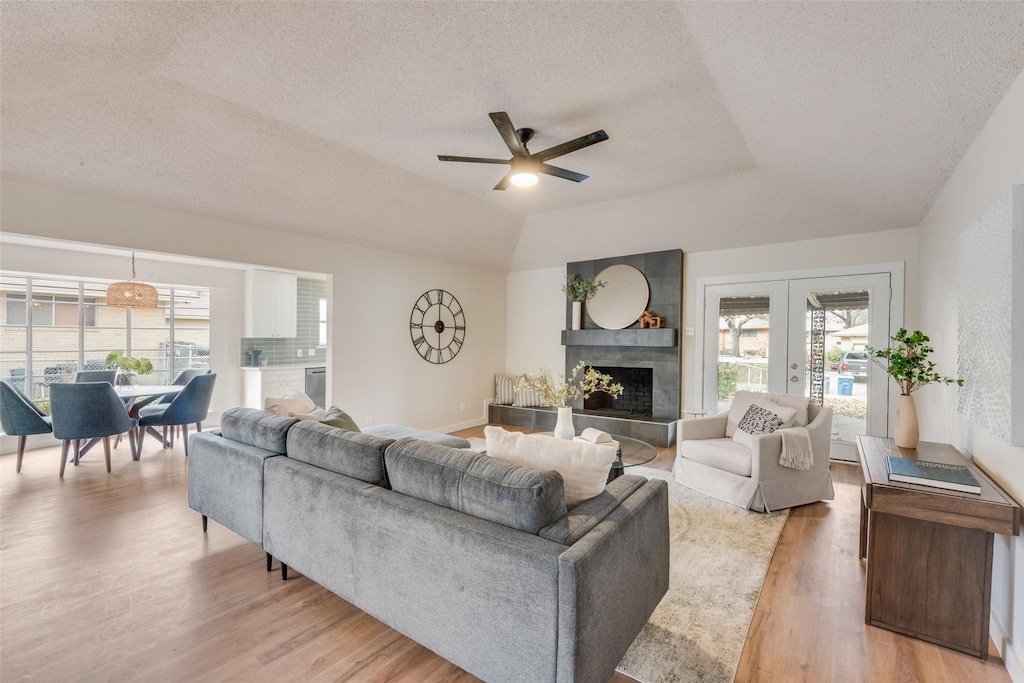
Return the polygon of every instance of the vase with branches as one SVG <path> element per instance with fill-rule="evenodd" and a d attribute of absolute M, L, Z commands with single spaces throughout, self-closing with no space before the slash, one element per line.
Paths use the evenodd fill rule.
<path fill-rule="evenodd" d="M 143 375 L 152 373 L 154 368 L 150 359 L 144 357 L 136 358 L 127 355 L 122 351 L 111 351 L 106 357 L 104 367 L 108 369 L 113 368 L 119 368 L 122 372 L 118 376 L 117 381 L 117 385 L 131 386 L 135 375 Z"/>
<path fill-rule="evenodd" d="M 581 397 L 586 398 L 595 393 L 606 393 L 615 398 L 622 394 L 624 388 L 610 376 L 586 365 L 585 361 L 580 361 L 568 377 L 560 373 L 557 380 L 550 369 L 542 368 L 539 375 L 526 374 L 520 380 L 517 387 L 521 390 L 531 390 L 536 392 L 542 405 L 557 408 L 559 412 L 554 434 L 558 438 L 571 439 L 576 435 L 571 416 L 572 405 Z"/>
<path fill-rule="evenodd" d="M 572 330 L 581 329 L 583 304 L 591 300 L 606 283 L 595 278 L 584 278 L 574 274 L 568 274 L 562 287 L 563 292 L 572 304 Z"/>
<path fill-rule="evenodd" d="M 963 386 L 964 379 L 941 376 L 936 370 L 936 364 L 927 358 L 935 349 L 928 345 L 930 338 L 918 329 L 911 334 L 904 328 L 900 328 L 896 334 L 890 338 L 891 343 L 887 348 L 881 349 L 867 347 L 866 351 L 873 362 L 883 368 L 899 387 L 901 392 L 898 403 L 895 439 L 897 446 L 907 448 L 916 448 L 919 438 L 919 430 L 915 403 L 912 394 L 927 384 L 934 383 Z"/>

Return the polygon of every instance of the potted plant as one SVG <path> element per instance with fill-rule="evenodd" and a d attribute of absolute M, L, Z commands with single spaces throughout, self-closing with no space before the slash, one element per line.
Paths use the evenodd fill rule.
<path fill-rule="evenodd" d="M 557 408 L 558 415 L 554 433 L 554 437 L 571 440 L 576 435 L 572 420 L 572 405 L 582 396 L 586 398 L 597 392 L 607 393 L 614 398 L 620 396 L 623 391 L 622 385 L 615 383 L 610 375 L 598 372 L 592 367 L 587 367 L 585 361 L 580 361 L 567 379 L 563 373 L 556 382 L 550 369 L 542 368 L 539 377 L 528 373 L 521 378 L 518 384 L 519 389 L 536 391 L 542 405 Z"/>
<path fill-rule="evenodd" d="M 592 299 L 596 294 L 599 288 L 604 287 L 606 283 L 595 278 L 583 278 L 575 274 L 568 274 L 561 289 L 572 303 L 572 330 L 581 330 L 582 318 L 582 304 Z"/>
<path fill-rule="evenodd" d="M 108 369 L 113 368 L 120 368 L 121 372 L 117 378 L 117 384 L 121 386 L 131 386 L 135 375 L 143 375 L 153 373 L 153 366 L 151 361 L 147 358 L 136 358 L 125 355 L 123 351 L 117 350 L 107 354 L 104 367 Z"/>
<path fill-rule="evenodd" d="M 928 355 L 935 350 L 927 344 L 931 339 L 920 331 L 909 332 L 904 328 L 900 328 L 896 335 L 892 336 L 890 346 L 884 349 L 866 348 L 870 358 L 880 366 L 895 380 L 901 391 L 897 408 L 897 417 L 894 437 L 896 445 L 903 448 L 916 448 L 919 440 L 919 430 L 916 408 L 912 393 L 930 383 L 956 384 L 963 387 L 964 380 L 940 376 L 935 370 L 935 363 L 928 360 Z"/>

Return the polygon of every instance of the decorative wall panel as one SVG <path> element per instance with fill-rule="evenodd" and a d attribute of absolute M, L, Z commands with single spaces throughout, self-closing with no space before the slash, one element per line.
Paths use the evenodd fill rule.
<path fill-rule="evenodd" d="M 1012 187 L 969 228 L 960 236 L 958 264 L 958 373 L 966 381 L 959 392 L 958 411 L 968 419 L 1012 445 L 1024 445 L 1024 184 Z"/>

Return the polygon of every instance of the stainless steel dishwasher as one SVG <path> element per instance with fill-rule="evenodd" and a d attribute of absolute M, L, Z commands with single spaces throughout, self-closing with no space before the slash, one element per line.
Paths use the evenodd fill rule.
<path fill-rule="evenodd" d="M 305 392 L 314 402 L 319 407 L 326 408 L 326 367 L 311 367 L 306 369 L 305 374 Z"/>

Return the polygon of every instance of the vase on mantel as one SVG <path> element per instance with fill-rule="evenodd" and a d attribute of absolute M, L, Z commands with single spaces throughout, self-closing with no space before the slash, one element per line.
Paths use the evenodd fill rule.
<path fill-rule="evenodd" d="M 557 407 L 557 420 L 553 434 L 556 438 L 568 440 L 572 440 L 575 436 L 575 430 L 572 421 L 572 407 Z"/>
<path fill-rule="evenodd" d="M 583 302 L 579 301 L 572 301 L 572 330 L 580 330 L 582 323 L 582 310 Z"/>
<path fill-rule="evenodd" d="M 894 436 L 895 443 L 898 447 L 912 449 L 917 447 L 919 440 L 919 426 L 915 402 L 913 396 L 901 394 L 898 399 L 896 422 Z"/>

